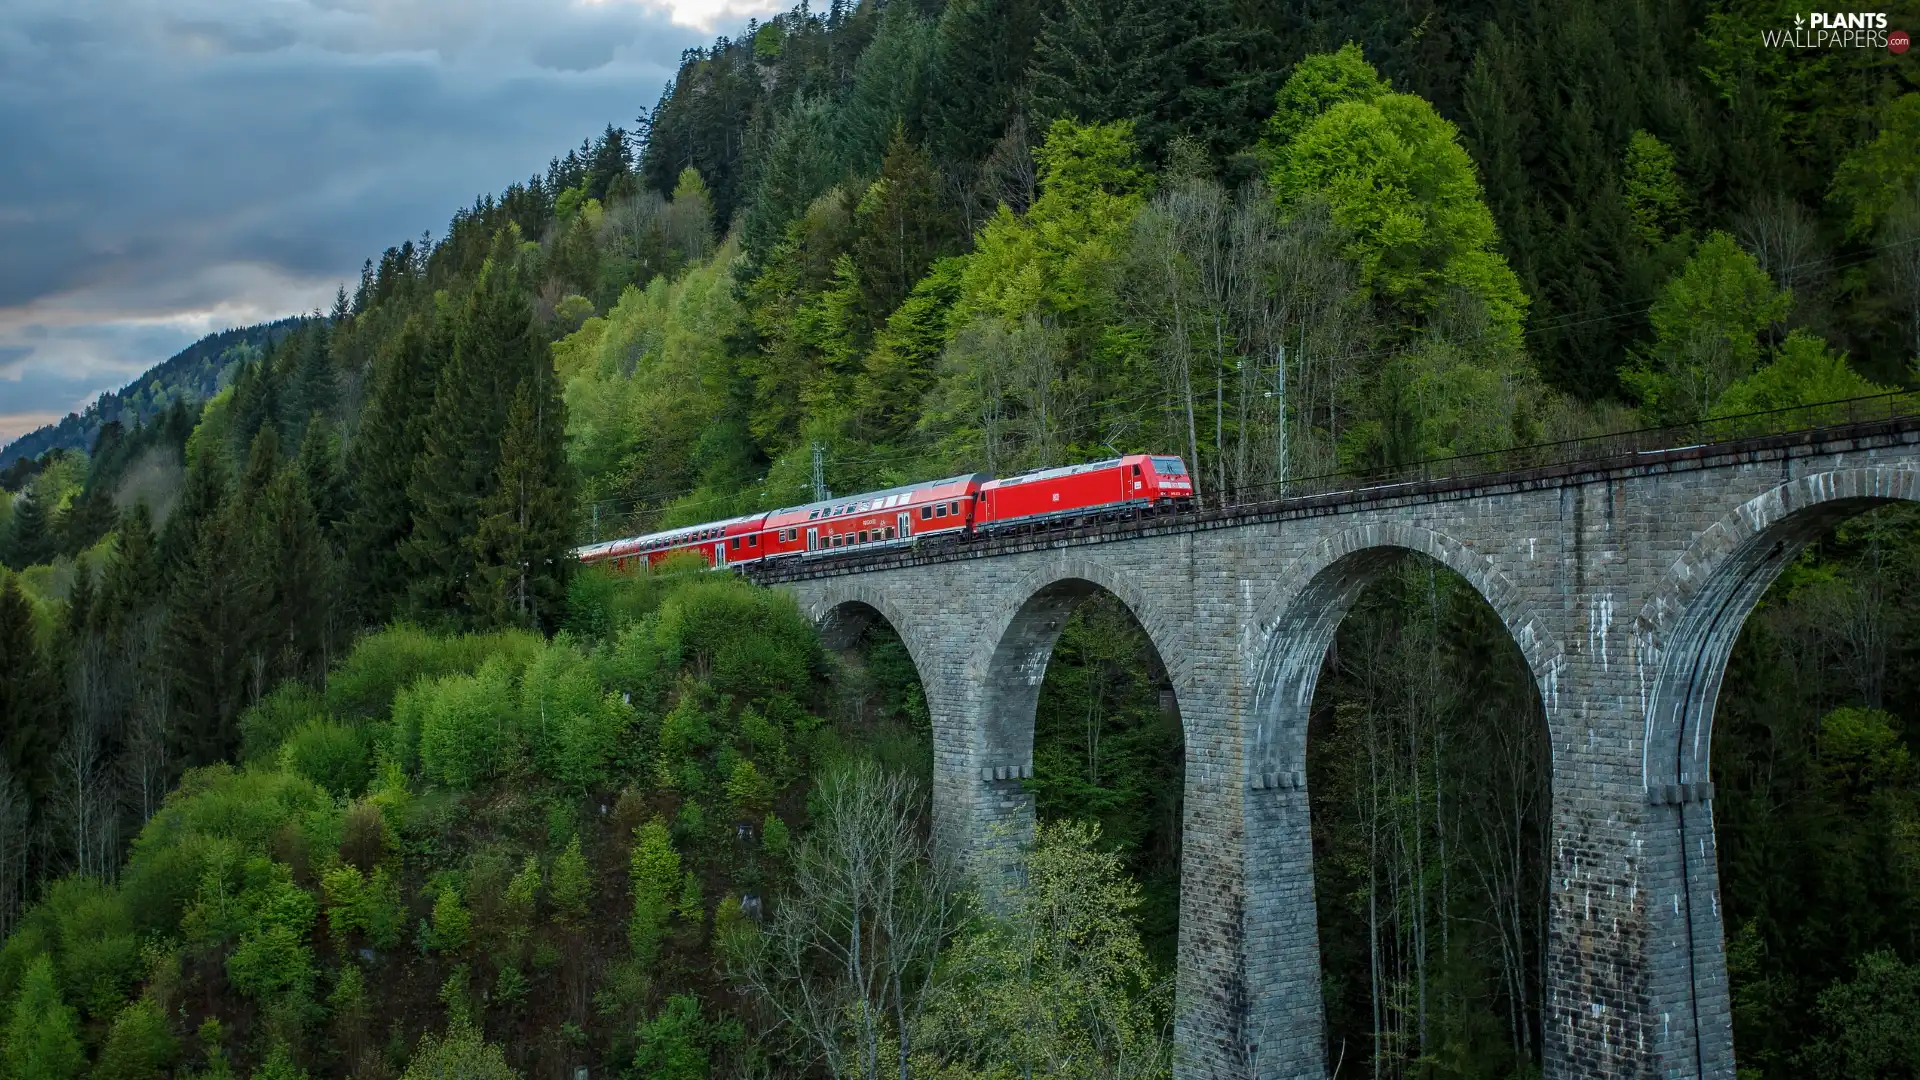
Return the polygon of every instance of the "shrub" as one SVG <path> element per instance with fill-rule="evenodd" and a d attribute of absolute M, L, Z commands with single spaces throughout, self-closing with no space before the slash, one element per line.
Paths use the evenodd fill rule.
<path fill-rule="evenodd" d="M 465 948 L 471 936 L 472 918 L 456 886 L 450 883 L 440 889 L 432 909 L 432 941 L 434 950 L 443 953 L 455 953 Z"/>
<path fill-rule="evenodd" d="M 381 804 L 368 800 L 357 800 L 348 806 L 342 820 L 342 838 L 337 852 L 341 860 L 362 870 L 368 870 L 378 863 L 387 845 L 387 827 Z"/>
<path fill-rule="evenodd" d="M 674 904 L 674 896 L 681 884 L 681 856 L 673 849 L 665 822 L 657 817 L 635 831 L 635 841 L 630 858 L 630 875 L 633 892 L 633 909 L 629 927 L 630 941 L 637 955 L 643 959 L 652 957 Z"/>
<path fill-rule="evenodd" d="M 524 861 L 521 869 L 508 884 L 502 902 L 502 921 L 508 937 L 513 940 L 519 940 L 529 931 L 536 913 L 537 897 L 540 884 L 540 872 L 537 858 L 529 854 Z"/>
<path fill-rule="evenodd" d="M 239 721 L 242 737 L 242 760 L 251 764 L 264 764 L 273 762 L 287 737 L 303 725 L 327 719 L 326 702 L 305 684 L 290 680 L 282 683 L 243 713 Z"/>
<path fill-rule="evenodd" d="M 510 664 L 502 655 L 491 656 L 473 676 L 450 676 L 410 690 L 408 697 L 419 699 L 419 748 L 421 771 L 427 777 L 461 791 L 498 774 L 508 761 L 517 756 L 519 744 Z"/>
<path fill-rule="evenodd" d="M 509 630 L 483 634 L 451 635 L 433 633 L 411 625 L 398 624 L 361 639 L 353 650 L 328 676 L 326 700 L 333 713 L 350 718 L 375 718 L 388 714 L 401 690 L 419 681 L 475 673 L 489 657 L 500 656 L 521 661 L 542 646 L 541 637 L 525 631 Z"/>
<path fill-rule="evenodd" d="M 773 783 L 750 760 L 742 759 L 735 766 L 727 781 L 726 788 L 727 796 L 739 816 L 747 817 L 763 812 L 771 805 L 775 793 Z"/>
<path fill-rule="evenodd" d="M 521 714 L 525 719 L 535 763 L 543 774 L 578 794 L 604 780 L 607 768 L 633 720 L 634 712 L 616 693 L 605 692 L 587 657 L 563 634 L 531 660 L 522 678 Z"/>
<path fill-rule="evenodd" d="M 762 832 L 763 849 L 775 857 L 784 856 L 790 848 L 791 836 L 789 828 L 781 818 L 770 812 L 763 821 Z"/>
<path fill-rule="evenodd" d="M 787 593 L 759 589 L 739 580 L 725 579 L 695 582 L 675 592 L 661 606 L 655 629 L 655 644 L 667 669 L 686 669 L 708 677 L 715 688 L 742 700 L 764 697 L 779 691 L 798 692 L 810 681 L 819 660 L 818 634 Z"/>
<path fill-rule="evenodd" d="M 402 1076 L 402 1080 L 519 1080 L 519 1075 L 508 1066 L 499 1047 L 487 1042 L 470 1023 L 452 1023 L 444 1037 L 426 1035 L 421 1040 Z"/>
<path fill-rule="evenodd" d="M 325 720 L 309 720 L 287 735 L 280 748 L 279 763 L 282 769 L 306 778 L 336 796 L 351 796 L 364 790 L 370 778 L 368 747 L 361 731 Z"/>
<path fill-rule="evenodd" d="M 550 884 L 550 896 L 557 916 L 563 921 L 577 923 L 585 918 L 592 891 L 592 883 L 577 834 L 554 860 Z"/>
<path fill-rule="evenodd" d="M 673 995 L 653 1018 L 640 1024 L 635 1033 L 636 1048 L 632 1074 L 655 1080 L 705 1080 L 709 1072 L 708 1054 L 704 1041 L 698 1000 L 688 995 Z"/>
<path fill-rule="evenodd" d="M 167 1067 L 178 1054 L 179 1047 L 160 1008 L 151 999 L 141 998 L 127 1005 L 115 1019 L 91 1076 L 95 1080 L 153 1080 L 164 1075 Z"/>

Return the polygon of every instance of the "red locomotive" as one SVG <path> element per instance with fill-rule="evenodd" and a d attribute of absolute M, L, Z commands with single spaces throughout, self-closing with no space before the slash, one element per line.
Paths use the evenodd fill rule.
<path fill-rule="evenodd" d="M 907 544 L 929 536 L 974 534 L 1135 507 L 1151 507 L 1192 498 L 1192 483 L 1182 460 L 1176 456 L 1130 455 L 1098 462 L 1034 471 L 996 480 L 979 473 L 882 490 L 576 548 L 581 562 L 628 570 L 644 558 L 650 566 L 678 552 L 696 552 L 711 566 L 722 567 L 781 557 L 814 555 L 860 548 Z"/>

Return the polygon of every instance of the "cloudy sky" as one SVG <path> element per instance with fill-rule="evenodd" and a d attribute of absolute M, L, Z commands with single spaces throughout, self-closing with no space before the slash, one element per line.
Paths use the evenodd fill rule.
<path fill-rule="evenodd" d="M 338 283 L 356 280 L 362 259 L 425 229 L 441 234 L 455 208 L 530 174 L 608 123 L 625 124 L 655 101 L 683 50 L 784 5 L 760 0 L 0 0 L 0 443 L 82 406 L 211 331 L 327 306 Z"/>

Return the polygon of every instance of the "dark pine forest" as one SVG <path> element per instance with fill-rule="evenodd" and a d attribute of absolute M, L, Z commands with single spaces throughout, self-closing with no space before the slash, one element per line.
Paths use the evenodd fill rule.
<path fill-rule="evenodd" d="M 1145 450 L 1185 456 L 1205 498 L 1307 476 L 1912 389 L 1920 363 L 1920 66 L 1885 49 L 1777 50 L 1760 39 L 1794 15 L 1772 3 L 1119 0 L 839 0 L 798 8 L 686 53 L 670 86 L 531 176 L 372 258 L 327 311 L 210 343 L 17 457 L 0 482 L 0 1078 L 347 1077 L 927 1078 L 1168 1077 L 1183 797 L 1181 710 L 1152 642 L 1118 599 L 1095 596 L 1064 627 L 1035 718 L 1038 830 L 1020 885 L 982 906 L 926 836 L 932 733 L 912 661 L 883 622 L 847 651 L 828 650 L 789 599 L 685 564 L 618 576 L 575 569 L 574 544 L 808 500 L 819 481 L 839 493 L 976 470 L 1003 473 Z M 1354 606 L 1325 661 L 1308 743 L 1330 1076 L 1497 1078 L 1538 1076 L 1551 767 L 1541 706 L 1518 650 L 1468 583 L 1411 555 Z M 1897 507 L 1852 519 L 1813 544 L 1748 617 L 1722 692 L 1712 744 L 1720 873 L 1741 1077 L 1920 1077 L 1920 513 Z M 858 931 L 863 967 L 834 964 Z"/>

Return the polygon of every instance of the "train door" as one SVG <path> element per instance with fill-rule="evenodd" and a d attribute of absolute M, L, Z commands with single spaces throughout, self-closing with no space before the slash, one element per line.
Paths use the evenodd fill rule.
<path fill-rule="evenodd" d="M 911 535 L 911 527 L 912 515 L 910 511 L 897 514 L 897 536 L 905 539 Z"/>
<path fill-rule="evenodd" d="M 727 564 L 726 545 L 723 539 L 722 541 L 713 545 L 713 565 L 716 567 L 725 567 Z"/>
<path fill-rule="evenodd" d="M 806 551 L 811 552 L 819 550 L 819 531 L 817 527 L 811 527 L 807 529 Z"/>

